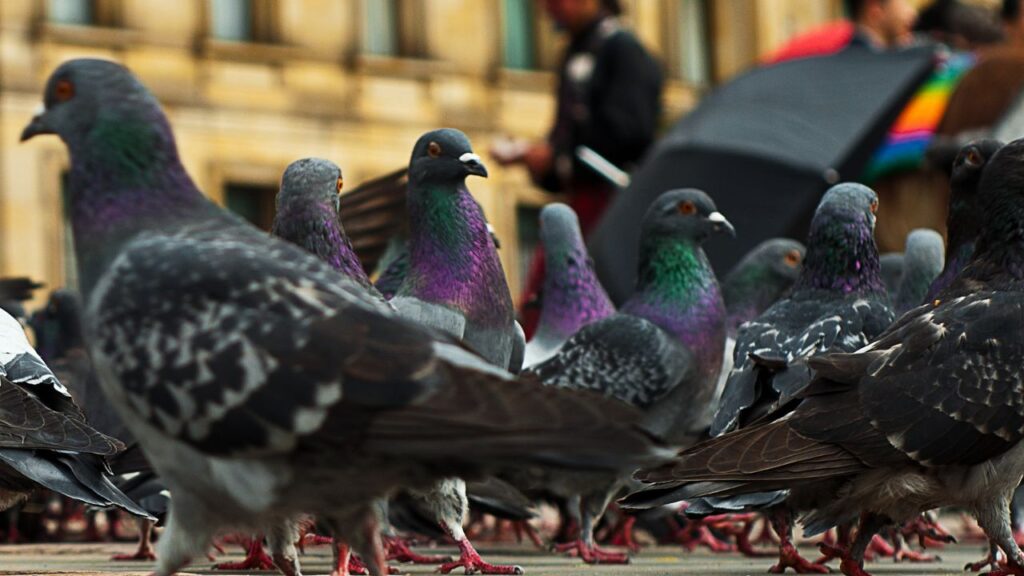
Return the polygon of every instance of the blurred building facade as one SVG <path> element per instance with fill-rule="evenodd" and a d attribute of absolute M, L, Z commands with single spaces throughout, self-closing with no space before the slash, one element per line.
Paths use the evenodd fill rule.
<path fill-rule="evenodd" d="M 168 112 L 185 166 L 203 192 L 261 225 L 269 226 L 279 177 L 289 162 L 308 155 L 329 158 L 342 166 L 347 187 L 404 166 L 416 137 L 428 129 L 447 125 L 465 130 L 482 156 L 496 136 L 543 137 L 553 115 L 554 71 L 562 45 L 537 0 L 20 0 L 5 0 L 0 3 L 0 275 L 29 275 L 54 288 L 75 282 L 62 196 L 62 176 L 68 165 L 66 152 L 57 138 L 41 138 L 20 146 L 17 138 L 40 101 L 43 84 L 51 71 L 65 59 L 86 56 L 114 59 L 126 64 L 154 91 Z M 665 95 L 666 125 L 695 104 L 704 90 L 744 69 L 792 35 L 841 15 L 841 0 L 623 0 L 626 22 L 663 62 L 669 80 Z M 552 198 L 532 188 L 523 170 L 502 170 L 492 163 L 490 179 L 469 182 L 502 241 L 502 257 L 514 291 L 518 289 L 534 228 L 537 207 Z"/>

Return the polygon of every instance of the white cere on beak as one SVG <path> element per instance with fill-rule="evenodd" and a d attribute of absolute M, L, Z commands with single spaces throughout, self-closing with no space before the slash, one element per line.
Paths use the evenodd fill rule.
<path fill-rule="evenodd" d="M 722 223 L 726 222 L 726 219 L 722 213 L 716 211 L 708 215 L 707 219 L 711 222 L 716 223 Z"/>
<path fill-rule="evenodd" d="M 467 152 L 463 154 L 459 157 L 460 162 L 464 163 L 477 162 L 481 162 L 480 157 L 476 154 Z"/>
<path fill-rule="evenodd" d="M 41 102 L 37 104 L 32 113 L 34 117 L 43 114 L 46 110 L 45 104 Z"/>

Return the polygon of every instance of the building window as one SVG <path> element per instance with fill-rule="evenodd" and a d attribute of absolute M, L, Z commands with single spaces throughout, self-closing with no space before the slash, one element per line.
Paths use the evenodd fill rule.
<path fill-rule="evenodd" d="M 710 82 L 709 35 L 709 13 L 707 0 L 670 0 L 673 5 L 669 13 L 675 16 L 668 19 L 668 40 L 667 45 L 669 53 L 668 62 L 671 76 L 693 85 L 703 85 Z"/>
<path fill-rule="evenodd" d="M 504 67 L 518 69 L 533 69 L 536 65 L 535 28 L 536 24 L 534 0 L 504 0 L 503 5 L 504 40 L 503 45 Z"/>
<path fill-rule="evenodd" d="M 209 0 L 210 35 L 219 40 L 234 42 L 248 42 L 271 43 L 277 40 L 275 24 L 277 20 L 276 0 Z"/>
<path fill-rule="evenodd" d="M 252 184 L 228 183 L 225 187 L 225 192 L 224 196 L 226 207 L 230 210 L 256 226 L 267 231 L 271 229 L 276 211 L 275 198 L 278 191 L 277 186 L 271 186 Z"/>
<path fill-rule="evenodd" d="M 522 294 L 526 289 L 532 260 L 537 247 L 540 241 L 540 217 L 541 207 L 533 205 L 517 205 L 516 212 L 517 244 L 518 258 L 517 266 L 518 270 L 519 288 L 517 293 Z"/>
<path fill-rule="evenodd" d="M 47 7 L 47 14 L 50 21 L 59 24 L 82 26 L 103 26 L 110 27 L 119 26 L 121 22 L 120 4 L 119 0 L 48 0 Z"/>
<path fill-rule="evenodd" d="M 425 23 L 426 13 L 423 0 L 363 0 L 361 45 L 363 53 L 378 56 L 420 58 L 426 56 L 426 27 Z"/>

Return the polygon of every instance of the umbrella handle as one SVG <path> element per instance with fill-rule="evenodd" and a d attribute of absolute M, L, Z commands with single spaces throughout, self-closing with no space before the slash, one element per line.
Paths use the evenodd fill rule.
<path fill-rule="evenodd" d="M 611 183 L 621 188 L 625 188 L 629 186 L 631 179 L 630 175 L 616 166 L 593 149 L 583 145 L 579 145 L 575 150 L 576 157 L 595 172 Z"/>

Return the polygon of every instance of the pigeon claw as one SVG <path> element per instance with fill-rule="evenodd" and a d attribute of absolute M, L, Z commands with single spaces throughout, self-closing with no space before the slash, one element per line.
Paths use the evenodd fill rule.
<path fill-rule="evenodd" d="M 565 553 L 570 557 L 577 557 L 589 564 L 628 564 L 630 561 L 628 554 L 602 550 L 595 545 L 589 545 L 582 540 L 578 540 L 574 542 L 555 546 L 555 551 Z"/>
<path fill-rule="evenodd" d="M 787 542 L 779 546 L 779 559 L 778 563 L 769 568 L 768 572 L 774 574 L 784 574 L 787 568 L 791 568 L 798 574 L 827 574 L 831 572 L 829 567 L 809 561 L 801 556 L 795 546 L 791 542 Z"/>
<path fill-rule="evenodd" d="M 469 540 L 464 538 L 457 543 L 460 549 L 460 558 L 455 561 L 445 563 L 438 567 L 436 573 L 448 574 L 460 567 L 464 568 L 466 574 L 524 574 L 523 568 L 516 565 L 494 565 L 484 562 Z"/>
<path fill-rule="evenodd" d="M 348 574 L 353 575 L 369 575 L 370 573 L 369 569 L 363 561 L 355 555 L 351 555 L 348 562 Z M 389 575 L 398 574 L 401 572 L 396 568 L 388 565 L 387 570 Z"/>
<path fill-rule="evenodd" d="M 431 556 L 421 555 L 413 552 L 405 540 L 396 536 L 387 536 L 383 538 L 383 543 L 387 556 L 387 561 L 394 561 L 402 563 L 423 564 L 435 565 L 435 564 L 452 562 L 453 559 L 449 556 Z"/>
<path fill-rule="evenodd" d="M 239 562 L 224 562 L 213 565 L 211 569 L 220 570 L 232 570 L 236 571 L 253 570 L 261 570 L 276 571 L 277 567 L 274 563 L 272 558 L 264 551 L 262 543 L 262 536 L 249 539 L 246 558 Z"/>
<path fill-rule="evenodd" d="M 896 563 L 906 562 L 913 563 L 927 563 L 940 562 L 942 558 L 938 555 L 931 555 L 904 548 L 901 548 L 896 551 L 893 557 L 893 561 Z"/>

